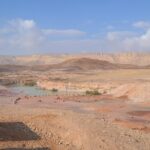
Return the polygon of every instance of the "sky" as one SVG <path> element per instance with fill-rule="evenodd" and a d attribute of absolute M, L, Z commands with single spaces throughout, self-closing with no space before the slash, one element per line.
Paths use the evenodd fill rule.
<path fill-rule="evenodd" d="M 60 53 L 68 53 L 91 52 L 109 52 L 132 51 L 146 51 L 150 52 L 150 0 L 0 0 L 0 55 L 15 55 Z"/>

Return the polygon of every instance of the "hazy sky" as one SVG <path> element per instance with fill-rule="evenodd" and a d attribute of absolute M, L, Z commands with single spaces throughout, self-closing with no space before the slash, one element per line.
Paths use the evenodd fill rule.
<path fill-rule="evenodd" d="M 47 53 L 60 53 L 83 52 L 93 52 L 104 51 L 108 52 L 117 51 L 150 51 L 150 0 L 0 0 L 0 54 L 20 54 Z"/>

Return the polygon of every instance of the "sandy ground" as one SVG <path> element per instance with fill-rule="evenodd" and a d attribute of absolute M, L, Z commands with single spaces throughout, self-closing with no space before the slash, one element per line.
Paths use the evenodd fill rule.
<path fill-rule="evenodd" d="M 97 96 L 88 96 L 64 97 L 50 96 L 40 97 L 23 96 L 17 95 L 19 96 L 0 96 L 0 149 L 8 150 L 14 149 L 23 150 L 27 149 L 52 150 L 118 150 L 150 150 L 150 104 L 142 102 L 140 103 L 133 103 L 132 101 L 120 98 L 116 99 L 109 95 Z M 75 98 L 78 101 L 74 101 Z"/>
<path fill-rule="evenodd" d="M 21 84 L 26 82 L 26 80 L 31 80 L 42 81 L 48 83 L 48 81 L 53 82 L 52 87 L 48 84 L 44 85 L 50 89 L 55 88 L 56 81 L 58 88 L 63 87 L 64 83 L 70 83 L 70 87 L 76 85 L 79 89 L 83 88 L 84 92 L 88 89 L 95 88 L 98 84 L 98 88 L 103 95 L 91 96 L 71 95 L 67 94 L 66 96 L 33 96 L 17 95 L 12 93 L 2 86 L 0 88 L 0 150 L 150 150 L 150 69 L 142 69 L 140 70 L 100 70 L 85 72 L 64 72 L 56 70 L 55 71 L 39 72 L 31 72 L 27 71 L 19 72 L 1 73 L 0 79 L 3 84 L 8 85 L 12 82 Z"/>

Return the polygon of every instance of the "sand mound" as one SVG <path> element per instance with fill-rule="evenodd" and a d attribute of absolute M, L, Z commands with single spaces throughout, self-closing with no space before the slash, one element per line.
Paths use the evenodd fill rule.
<path fill-rule="evenodd" d="M 96 59 L 86 58 L 78 58 L 73 59 L 70 59 L 61 63 L 56 66 L 58 66 L 62 68 L 71 68 L 85 70 L 89 70 L 104 69 L 121 69 L 119 68 L 125 69 L 134 68 L 138 68 L 137 66 L 124 64 L 117 64 L 111 63 L 108 61 Z"/>
<path fill-rule="evenodd" d="M 129 99 L 135 100 L 135 102 L 145 101 L 149 101 L 150 99 L 150 84 L 148 83 L 127 83 L 129 84 L 125 84 L 121 85 L 113 90 L 111 91 L 111 95 L 112 93 L 115 97 L 128 96 Z"/>
<path fill-rule="evenodd" d="M 108 61 L 96 59 L 86 58 L 73 58 L 75 59 L 70 59 L 65 61 L 61 63 L 50 65 L 39 65 L 32 67 L 34 68 L 30 67 L 34 70 L 39 70 L 41 71 L 54 69 L 54 70 L 56 69 L 57 71 L 57 69 L 65 71 L 81 71 L 92 70 L 107 69 L 105 70 L 110 69 L 142 69 L 139 66 L 127 64 L 118 64 L 112 63 Z M 144 68 L 146 67 L 143 66 L 142 68 Z"/>
<path fill-rule="evenodd" d="M 100 60 L 87 58 L 81 58 L 77 59 L 72 59 L 65 61 L 59 65 L 62 67 L 75 68 L 84 69 L 82 70 L 101 69 L 111 69 L 109 68 L 113 69 L 117 68 L 117 66 L 111 63 L 110 63 L 107 61 Z"/>

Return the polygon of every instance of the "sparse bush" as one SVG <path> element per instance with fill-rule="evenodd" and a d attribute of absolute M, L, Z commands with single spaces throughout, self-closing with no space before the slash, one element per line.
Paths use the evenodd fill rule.
<path fill-rule="evenodd" d="M 87 90 L 86 93 L 86 95 L 101 95 L 101 93 L 97 90 Z"/>
<path fill-rule="evenodd" d="M 36 82 L 34 81 L 27 81 L 23 84 L 26 86 L 35 86 L 36 84 Z"/>
<path fill-rule="evenodd" d="M 54 88 L 50 90 L 53 92 L 58 92 L 58 89 Z"/>

